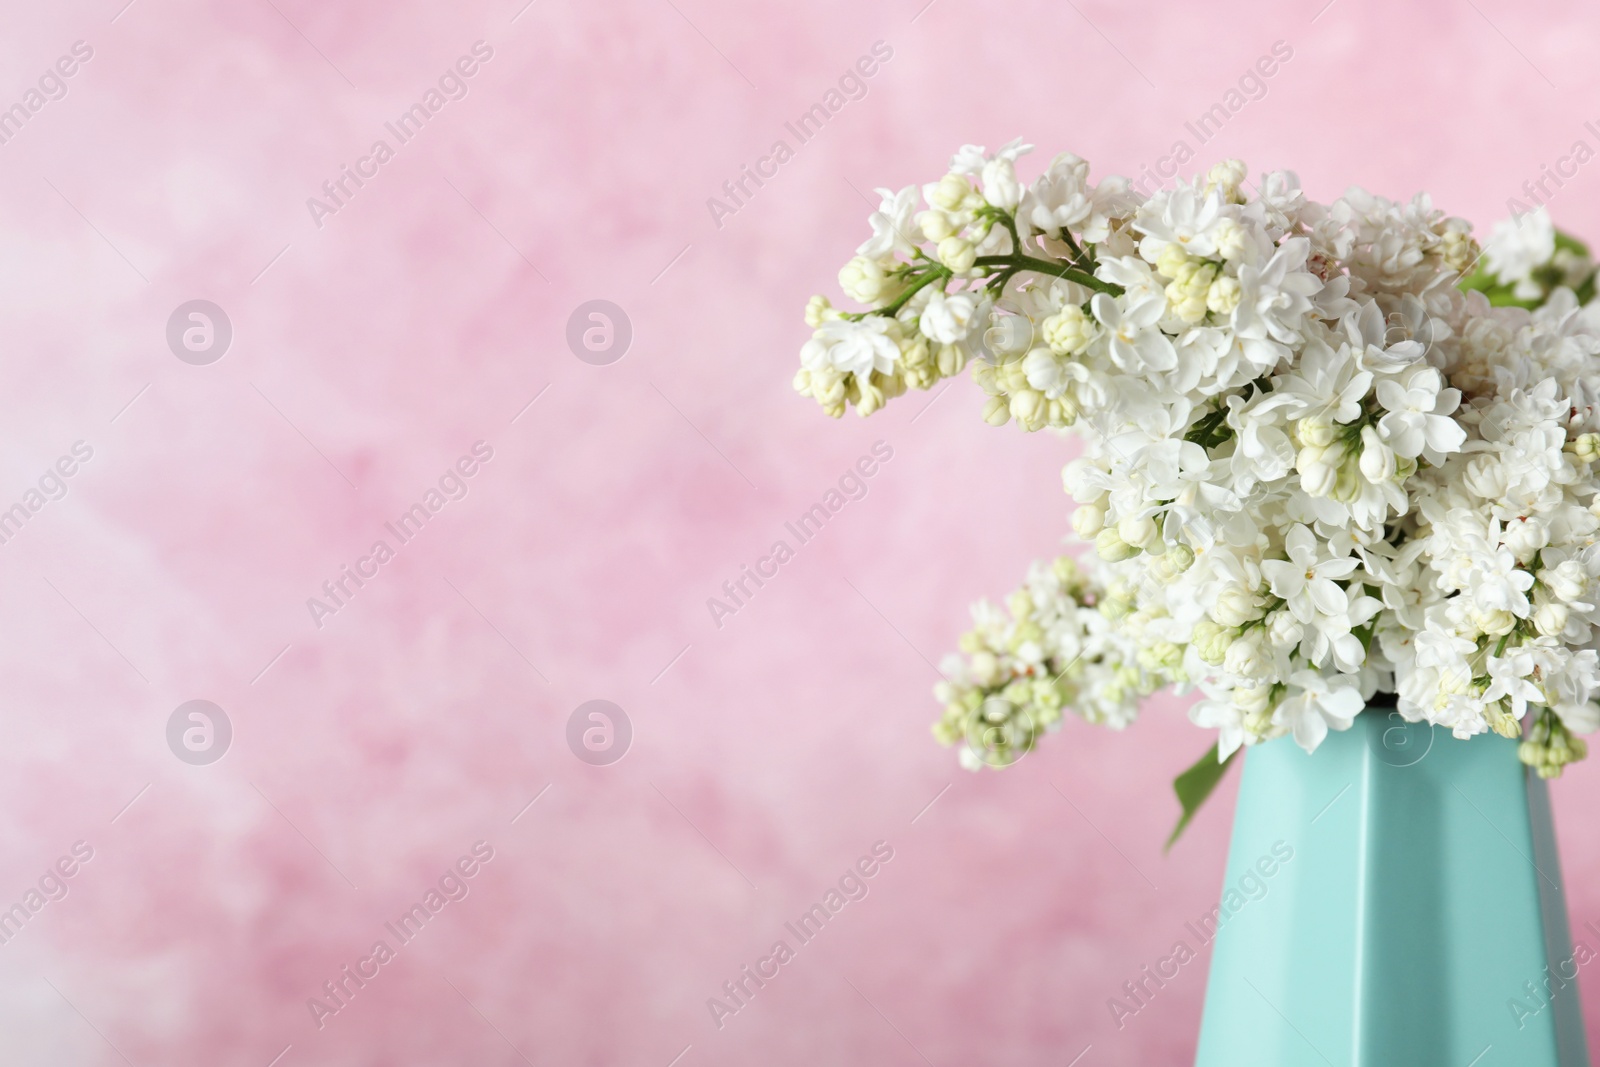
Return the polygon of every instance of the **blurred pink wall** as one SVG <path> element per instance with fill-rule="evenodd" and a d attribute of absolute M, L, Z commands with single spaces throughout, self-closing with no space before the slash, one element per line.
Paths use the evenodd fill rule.
<path fill-rule="evenodd" d="M 0 951 L 0 1062 L 23 1064 L 313 1065 L 1160 1064 L 1193 1055 L 1205 964 L 1192 965 L 1119 1030 L 1105 1003 L 1217 899 L 1233 801 L 1230 782 L 1169 857 L 1159 851 L 1176 811 L 1167 783 L 1208 744 L 1169 701 L 1121 737 L 1074 724 L 1011 772 L 969 775 L 929 739 L 935 662 L 964 628 L 971 599 L 1002 594 L 1066 531 L 1062 439 L 985 427 L 970 382 L 835 425 L 790 390 L 805 306 L 865 235 L 870 189 L 935 179 L 959 144 L 1030 139 L 1036 168 L 1062 148 L 1134 175 L 1186 139 L 1199 157 L 1295 169 L 1322 200 L 1354 182 L 1395 197 L 1423 188 L 1483 229 L 1595 119 L 1597 13 L 1580 4 L 1392 3 L 980 4 L 967 0 L 761 5 L 674 0 L 318 4 L 305 0 L 100 0 L 6 6 L 0 34 L 0 108 L 20 101 L 80 40 L 92 53 L 0 148 L 0 507 L 10 507 L 78 440 L 94 454 L 1 550 L 0 908 L 19 900 L 80 841 L 93 855 Z M 894 451 L 854 502 L 720 628 L 705 605 L 879 439 Z M 1583 823 L 1600 799 L 1600 764 L 1591 761 L 1555 789 L 1574 923 L 1600 919 L 1600 845 Z M 568 750 L 568 716 L 592 698 L 624 708 L 634 737 L 621 762 L 591 767 Z M 234 736 L 221 761 L 189 766 L 167 747 L 168 718 L 192 698 L 224 708 Z M 595 298 L 624 308 L 633 338 L 621 361 L 591 366 L 567 348 L 568 316 Z M 219 304 L 234 330 L 223 359 L 194 366 L 168 350 L 168 316 L 194 298 Z M 1294 58 L 1205 146 L 1184 129 L 1278 41 Z M 821 132 L 801 146 L 786 129 L 881 40 L 892 55 Z M 784 930 L 880 842 L 868 889 L 804 946 Z M 479 442 L 493 455 L 407 544 L 385 530 Z M 716 1025 L 705 1003 L 784 938 L 800 947 L 744 1008 Z M 482 41 L 464 90 L 403 145 L 387 128 Z M 395 554 L 316 625 L 306 602 L 382 538 Z M 1552 211 L 1567 228 L 1600 239 L 1599 167 L 1568 181 Z M 795 154 L 732 215 L 706 205 L 781 138 Z M 448 903 L 406 944 L 387 929 L 465 856 Z M 371 174 L 330 213 L 306 206 L 347 165 Z M 1600 1035 L 1600 987 L 1589 984 L 1591 1041 Z"/>

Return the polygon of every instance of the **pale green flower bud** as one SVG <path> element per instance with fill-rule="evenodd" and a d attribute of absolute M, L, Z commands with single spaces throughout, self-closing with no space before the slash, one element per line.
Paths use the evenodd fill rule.
<path fill-rule="evenodd" d="M 958 236 L 949 236 L 939 242 L 937 249 L 939 259 L 942 264 L 957 274 L 965 273 L 973 268 L 977 255 L 976 249 L 972 243 Z"/>
<path fill-rule="evenodd" d="M 1233 642 L 1235 634 L 1234 630 L 1222 626 L 1208 618 L 1202 618 L 1193 627 L 1190 640 L 1202 660 L 1213 665 L 1220 665 Z"/>
<path fill-rule="evenodd" d="M 1159 532 L 1154 520 L 1149 515 L 1129 515 L 1119 520 L 1117 531 L 1122 540 L 1131 545 L 1144 546 Z"/>
<path fill-rule="evenodd" d="M 1223 659 L 1223 667 L 1227 672 L 1243 677 L 1258 677 L 1264 674 L 1270 666 L 1270 661 L 1258 631 L 1251 632 L 1233 641 L 1228 648 Z"/>
<path fill-rule="evenodd" d="M 1049 401 L 1049 421 L 1052 426 L 1068 427 L 1074 424 L 1081 415 L 1081 408 L 1066 395 Z"/>
<path fill-rule="evenodd" d="M 1106 562 L 1117 562 L 1130 558 L 1139 552 L 1138 548 L 1130 544 L 1120 536 L 1116 528 L 1106 527 L 1095 537 L 1096 553 Z"/>
<path fill-rule="evenodd" d="M 1093 335 L 1093 323 L 1077 305 L 1070 305 L 1043 321 L 1041 325 L 1042 337 L 1051 351 L 1059 355 L 1078 355 L 1086 350 Z"/>
<path fill-rule="evenodd" d="M 1533 616 L 1533 625 L 1542 636 L 1553 637 L 1559 636 L 1564 630 L 1569 617 L 1569 610 L 1565 604 L 1554 600 L 1543 603 L 1535 610 Z"/>
<path fill-rule="evenodd" d="M 1157 271 L 1161 274 L 1172 279 L 1177 279 L 1191 261 L 1180 246 L 1175 243 L 1168 243 L 1158 256 L 1154 264 Z"/>
<path fill-rule="evenodd" d="M 959 231 L 959 227 L 953 219 L 943 211 L 935 209 L 922 212 L 917 219 L 918 224 L 927 239 L 936 243 L 952 236 Z"/>
<path fill-rule="evenodd" d="M 1215 599 L 1210 609 L 1210 616 L 1223 626 L 1237 628 L 1259 617 L 1262 602 L 1259 595 L 1241 585 L 1234 584 L 1224 587 Z"/>
<path fill-rule="evenodd" d="M 1003 363 L 996 367 L 996 377 L 1004 392 L 1013 394 L 1031 389 L 1027 378 L 1023 360 L 1016 360 Z"/>
<path fill-rule="evenodd" d="M 1099 603 L 1099 609 L 1104 617 L 1113 622 L 1123 619 L 1133 612 L 1133 603 L 1124 596 L 1109 594 Z"/>
<path fill-rule="evenodd" d="M 902 366 L 915 367 L 922 366 L 930 361 L 931 349 L 926 338 L 918 332 L 900 337 L 898 344 L 901 355 L 900 362 Z"/>
<path fill-rule="evenodd" d="M 1070 587 L 1076 587 L 1081 585 L 1083 581 L 1083 570 L 1071 556 L 1060 556 L 1055 559 L 1052 565 L 1052 569 L 1058 578 L 1066 585 Z"/>
<path fill-rule="evenodd" d="M 1521 734 L 1521 723 L 1511 713 L 1504 700 L 1498 700 L 1486 706 L 1484 710 L 1485 721 L 1495 733 L 1506 738 L 1518 738 Z"/>
<path fill-rule="evenodd" d="M 1239 686 L 1230 691 L 1230 700 L 1233 705 L 1246 715 L 1260 717 L 1271 711 L 1271 687 L 1266 685 L 1259 686 Z"/>
<path fill-rule="evenodd" d="M 797 372 L 793 385 L 798 394 L 813 396 L 829 416 L 837 418 L 842 416 L 847 405 L 846 376 L 832 368 L 819 368 L 813 371 L 802 368 Z"/>
<path fill-rule="evenodd" d="M 1364 426 L 1361 432 L 1362 448 L 1360 460 L 1360 471 L 1372 484 L 1380 484 L 1394 478 L 1397 470 L 1396 456 L 1393 449 L 1382 441 L 1375 426 Z"/>
<path fill-rule="evenodd" d="M 1227 315 L 1237 308 L 1242 298 L 1242 289 L 1238 279 L 1224 275 L 1218 277 L 1211 283 L 1206 296 L 1206 305 L 1208 310 L 1219 315 Z"/>
<path fill-rule="evenodd" d="M 1169 547 L 1157 537 L 1152 546 L 1146 549 L 1154 556 L 1149 566 L 1149 576 L 1163 584 L 1171 583 L 1182 571 L 1175 564 L 1176 553 L 1168 551 Z"/>
<path fill-rule="evenodd" d="M 1165 289 L 1165 293 L 1174 314 L 1187 323 L 1194 324 L 1203 320 L 1207 312 L 1208 293 L 1215 274 L 1215 266 L 1201 261 L 1189 261 L 1179 268 L 1177 276 Z"/>
<path fill-rule="evenodd" d="M 827 296 L 817 295 L 810 298 L 805 311 L 805 321 L 807 326 L 814 330 L 820 328 L 823 323 L 838 318 L 838 313 L 832 308 Z"/>
<path fill-rule="evenodd" d="M 1338 439 L 1338 427 L 1330 420 L 1321 416 L 1315 416 L 1298 421 L 1295 426 L 1295 433 L 1303 446 L 1325 448 L 1331 445 Z"/>
<path fill-rule="evenodd" d="M 1346 453 L 1344 461 L 1339 467 L 1331 496 L 1336 500 L 1343 503 L 1353 502 L 1360 497 L 1363 487 L 1363 478 L 1358 457 Z"/>
<path fill-rule="evenodd" d="M 1342 451 L 1324 446 L 1308 444 L 1301 448 L 1297 456 L 1296 465 L 1299 472 L 1302 490 L 1312 497 L 1322 497 L 1332 494 L 1338 481 L 1339 468 L 1336 464 L 1342 457 Z"/>
<path fill-rule="evenodd" d="M 1097 504 L 1090 503 L 1079 505 L 1072 514 L 1071 523 L 1076 534 L 1083 540 L 1093 539 L 1105 526 L 1106 510 Z"/>
<path fill-rule="evenodd" d="M 1042 418 L 1045 401 L 1043 394 L 1035 390 L 1024 388 L 1012 394 L 1010 398 L 1010 414 L 1028 431 L 1038 430 L 1043 424 Z"/>
<path fill-rule="evenodd" d="M 1243 161 L 1236 159 L 1227 159 L 1214 164 L 1208 172 L 1205 189 L 1208 193 L 1214 190 L 1219 191 L 1226 202 L 1242 203 L 1244 199 L 1240 188 L 1247 174 L 1247 168 Z M 1232 219 L 1225 219 L 1217 224 L 1232 222 Z"/>
<path fill-rule="evenodd" d="M 1232 691 L 1232 701 L 1241 711 L 1243 720 L 1242 726 L 1252 737 L 1265 738 L 1273 731 L 1272 714 L 1274 707 L 1271 698 L 1272 688 L 1266 685 L 1238 687 Z"/>
<path fill-rule="evenodd" d="M 1221 219 L 1213 231 L 1213 238 L 1216 242 L 1218 253 L 1225 261 L 1235 261 L 1243 255 L 1248 245 L 1247 234 L 1243 227 L 1231 219 Z"/>
<path fill-rule="evenodd" d="M 936 366 L 941 377 L 951 377 L 959 373 L 966 365 L 968 358 L 966 350 L 962 346 L 955 344 L 946 344 L 938 346 Z"/>
<path fill-rule="evenodd" d="M 1516 625 L 1516 616 L 1510 611 L 1503 609 L 1492 609 L 1480 611 L 1475 609 L 1470 611 L 1470 620 L 1482 633 L 1494 637 L 1510 633 Z"/>
<path fill-rule="evenodd" d="M 973 189 L 970 183 L 964 176 L 948 172 L 933 188 L 929 201 L 932 206 L 948 212 L 954 212 L 960 209 Z"/>
<path fill-rule="evenodd" d="M 1478 243 L 1472 238 L 1469 232 L 1452 225 L 1442 234 L 1442 261 L 1447 269 L 1458 274 L 1463 273 L 1478 261 L 1481 253 Z"/>
<path fill-rule="evenodd" d="M 880 264 L 863 256 L 855 256 L 840 269 L 838 277 L 841 288 L 847 296 L 859 303 L 871 305 L 877 303 L 889 287 L 889 279 Z"/>
<path fill-rule="evenodd" d="M 1139 664 L 1147 670 L 1154 672 L 1166 672 L 1181 666 L 1183 655 L 1181 647 L 1171 642 L 1159 641 L 1146 646 L 1141 647 L 1137 654 Z"/>
<path fill-rule="evenodd" d="M 1267 629 L 1268 640 L 1274 648 L 1288 649 L 1300 643 L 1303 636 L 1303 627 L 1291 612 L 1281 609 L 1272 613 L 1268 620 Z"/>
<path fill-rule="evenodd" d="M 870 415 L 885 405 L 886 400 L 883 389 L 878 385 L 870 381 L 864 381 L 858 376 L 851 375 L 857 393 L 856 406 L 858 414 L 864 417 Z"/>

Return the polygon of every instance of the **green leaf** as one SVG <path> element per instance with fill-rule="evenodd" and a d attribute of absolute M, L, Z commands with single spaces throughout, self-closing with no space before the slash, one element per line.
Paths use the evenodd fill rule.
<path fill-rule="evenodd" d="M 1176 778 L 1173 783 L 1173 787 L 1182 808 L 1182 815 L 1165 845 L 1164 851 L 1169 850 L 1187 826 L 1194 815 L 1220 782 L 1237 755 L 1238 750 L 1230 754 L 1226 760 L 1219 760 L 1217 746 L 1215 742 L 1200 759 Z"/>
<path fill-rule="evenodd" d="M 1458 287 L 1465 291 L 1482 291 L 1493 306 L 1516 306 L 1533 310 L 1543 305 L 1545 297 L 1519 298 L 1515 294 L 1512 286 L 1501 283 L 1480 256 L 1477 266 L 1473 273 L 1458 282 Z M 1563 273 L 1550 262 L 1534 268 L 1533 277 L 1547 292 L 1564 281 Z M 1558 230 L 1555 236 L 1555 246 L 1558 251 L 1566 251 L 1586 259 L 1590 254 L 1587 244 Z M 1576 291 L 1580 304 L 1586 304 L 1595 294 L 1596 276 L 1592 273 L 1578 284 Z"/>
<path fill-rule="evenodd" d="M 1225 406 L 1207 413 L 1198 419 L 1184 436 L 1186 441 L 1199 444 L 1203 448 L 1209 450 L 1216 447 L 1233 437 L 1233 430 L 1226 422 L 1229 411 Z"/>
<path fill-rule="evenodd" d="M 1590 253 L 1588 246 L 1582 241 L 1575 237 L 1557 229 L 1555 236 L 1555 246 L 1557 250 L 1565 250 L 1570 251 L 1581 257 L 1588 257 Z"/>

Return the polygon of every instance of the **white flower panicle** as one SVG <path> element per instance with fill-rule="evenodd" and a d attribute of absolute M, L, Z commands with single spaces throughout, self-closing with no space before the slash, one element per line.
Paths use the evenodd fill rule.
<path fill-rule="evenodd" d="M 1496 305 L 1513 305 L 1533 308 L 1542 305 L 1557 287 L 1572 289 L 1584 304 L 1594 295 L 1595 264 L 1585 245 L 1556 230 L 1547 210 L 1542 206 L 1496 224 L 1485 245 L 1479 269 L 1463 283 L 1467 288 L 1484 291 Z"/>
<path fill-rule="evenodd" d="M 1139 701 L 1168 680 L 1157 651 L 1140 648 L 1117 629 L 1099 607 L 1106 593 L 1092 573 L 1084 571 L 1072 557 L 1062 556 L 1048 565 L 1035 563 L 1024 586 L 1008 596 L 1005 611 L 983 601 L 972 608 L 974 628 L 961 639 L 962 655 L 948 655 L 940 666 L 945 678 L 935 689 L 946 710 L 933 732 L 942 743 L 961 745 L 961 762 L 970 768 L 1009 765 L 1032 749 L 1042 734 L 1059 728 L 1067 708 L 1088 720 L 1118 729 L 1135 719 Z M 1175 666 L 1182 651 L 1172 646 L 1168 662 Z"/>
<path fill-rule="evenodd" d="M 1120 177 L 1091 182 L 1086 161 L 1063 153 L 1031 184 L 1017 176 L 1022 143 L 992 153 L 967 145 L 942 179 L 918 189 L 883 190 L 871 237 L 839 274 L 844 291 L 867 310 L 848 313 L 814 297 L 796 387 L 837 417 L 850 405 L 868 415 L 910 388 L 925 389 L 973 364 L 989 423 L 1074 429 L 1085 449 L 1064 471 L 1077 537 L 1094 544 L 1095 567 L 1063 560 L 1035 569 L 1006 614 L 982 605 L 939 694 L 947 709 L 935 732 L 971 765 L 1012 763 L 1069 710 L 1091 721 L 1126 726 L 1142 698 L 1166 683 L 1203 694 L 1190 718 L 1218 732 L 1218 755 L 1287 734 L 1309 751 L 1373 703 L 1468 737 L 1491 730 L 1523 740 L 1521 758 L 1548 777 L 1586 751 L 1577 736 L 1600 726 L 1600 306 L 1592 306 L 1595 268 L 1582 244 L 1554 231 L 1541 210 L 1498 228 L 1482 256 L 1467 223 L 1440 213 L 1425 194 L 1398 203 L 1355 189 L 1328 206 L 1306 200 L 1293 173 L 1266 173 L 1252 185 L 1236 160 L 1144 200 Z"/>

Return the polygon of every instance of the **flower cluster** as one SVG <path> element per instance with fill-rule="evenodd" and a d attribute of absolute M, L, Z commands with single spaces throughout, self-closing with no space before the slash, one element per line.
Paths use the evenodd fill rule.
<path fill-rule="evenodd" d="M 1482 256 L 1467 223 L 1437 210 L 1425 194 L 1400 203 L 1354 189 L 1327 206 L 1306 199 L 1293 173 L 1269 172 L 1252 184 L 1237 160 L 1143 199 L 1120 177 L 1091 182 L 1086 161 L 1064 153 L 1030 183 L 1016 169 L 1028 147 L 1015 142 L 994 154 L 966 146 L 937 183 L 881 193 L 870 238 L 839 274 L 856 312 L 813 298 L 796 387 L 837 417 L 851 404 L 862 414 L 973 366 L 989 423 L 1073 429 L 1085 449 L 1064 471 L 1077 536 L 1093 544 L 1097 566 L 1037 566 L 1006 614 L 982 605 L 939 694 L 947 710 L 934 732 L 973 765 L 1011 762 L 1069 709 L 1089 720 L 1125 726 L 1141 698 L 1165 683 L 1202 694 L 1190 717 L 1218 733 L 1218 755 L 1286 734 L 1310 751 L 1382 693 L 1409 719 L 1444 726 L 1463 738 L 1491 730 L 1523 741 L 1522 758 L 1548 777 L 1585 752 L 1576 734 L 1600 726 L 1600 307 L 1589 305 L 1595 271 L 1586 251 L 1536 213 L 1498 229 Z"/>
<path fill-rule="evenodd" d="M 963 655 L 948 655 L 940 668 L 946 679 L 935 690 L 946 710 L 933 732 L 943 744 L 961 744 L 961 763 L 970 768 L 1008 765 L 1033 749 L 1040 735 L 1059 728 L 1066 708 L 1086 719 L 1118 730 L 1135 719 L 1139 701 L 1168 681 L 1163 668 L 1175 662 L 1178 649 L 1138 648 L 1097 608 L 1104 593 L 1095 571 L 1086 571 L 1069 555 L 1047 564 L 1035 563 L 1024 586 L 1008 596 L 1005 610 L 983 601 L 972 608 L 974 627 L 959 642 Z"/>
<path fill-rule="evenodd" d="M 1496 224 L 1485 246 L 1479 269 L 1462 283 L 1465 288 L 1483 291 L 1494 305 L 1541 306 L 1558 287 L 1572 289 L 1581 303 L 1588 303 L 1595 293 L 1596 266 L 1585 245 L 1556 230 L 1545 208 L 1541 207 Z"/>

